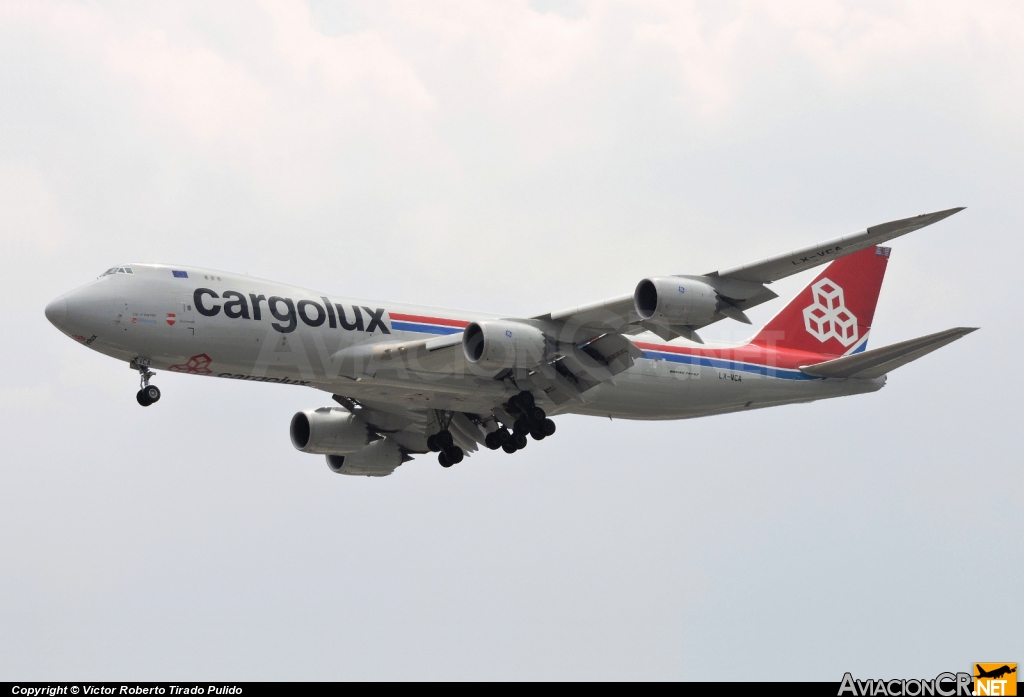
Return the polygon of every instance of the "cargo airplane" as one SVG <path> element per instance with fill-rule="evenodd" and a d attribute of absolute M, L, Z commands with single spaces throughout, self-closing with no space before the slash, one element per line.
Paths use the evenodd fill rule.
<path fill-rule="evenodd" d="M 962 211 L 956 208 L 877 225 L 844 237 L 748 264 L 697 275 L 653 276 L 640 281 L 633 292 L 591 304 L 525 317 L 454 311 L 338 297 L 303 288 L 202 268 L 135 263 L 111 268 L 98 279 L 51 302 L 44 311 L 50 322 L 77 342 L 126 363 L 141 376 L 137 402 L 145 408 L 160 400 L 160 390 L 151 382 L 155 370 L 313 388 L 332 394 L 335 405 L 311 408 L 295 414 L 290 423 L 291 444 L 302 452 L 324 455 L 332 472 L 385 477 L 417 453 L 437 452 L 440 465 L 450 467 L 481 446 L 511 454 L 555 433 L 555 415 L 570 413 L 625 419 L 683 419 L 872 392 L 881 389 L 889 372 L 975 330 L 959 327 L 879 348 L 867 349 L 875 308 L 891 249 L 881 244 Z M 768 286 L 774 281 L 827 263 L 825 269 L 749 341 L 736 344 L 704 342 L 698 331 L 726 318 L 750 324 L 745 311 L 778 297 Z"/>

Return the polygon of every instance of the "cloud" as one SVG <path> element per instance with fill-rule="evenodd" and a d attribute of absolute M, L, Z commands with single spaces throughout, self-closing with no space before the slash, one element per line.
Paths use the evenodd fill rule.
<path fill-rule="evenodd" d="M 184 147 L 194 156 L 249 172 L 270 187 L 303 200 L 304 192 L 324 193 L 338 149 L 371 139 L 385 155 L 407 155 L 430 137 L 426 129 L 436 105 L 411 66 L 374 31 L 327 37 L 313 26 L 308 8 L 301 2 L 267 2 L 255 6 L 242 2 L 207 10 L 203 4 L 175 13 L 158 6 L 110 7 L 64 3 L 30 3 L 7 9 L 1 21 L 35 30 L 73 61 L 92 61 L 107 78 L 128 88 L 134 98 L 132 106 L 144 127 L 174 150 Z M 232 25 L 238 17 L 248 14 L 240 29 Z"/>
<path fill-rule="evenodd" d="M 58 202 L 38 163 L 31 159 L 21 158 L 2 158 L 0 162 L 0 240 L 6 256 L 25 249 L 52 252 L 56 249 L 67 229 L 67 222 L 59 211 Z"/>
<path fill-rule="evenodd" d="M 1024 24 L 1024 13 L 1014 5 L 999 2 L 961 3 L 900 2 L 869 6 L 839 2 L 665 2 L 658 0 L 580 3 L 573 12 L 540 11 L 528 2 L 484 3 L 454 1 L 373 3 L 356 6 L 364 20 L 358 30 L 328 35 L 307 4 L 294 0 L 269 0 L 259 3 L 102 6 L 54 2 L 6 3 L 0 22 L 36 30 L 75 60 L 95 60 L 103 72 L 132 89 L 138 114 L 153 132 L 212 161 L 224 161 L 295 197 L 325 195 L 340 184 L 337 154 L 363 147 L 390 167 L 399 162 L 421 168 L 442 160 L 452 166 L 462 158 L 444 128 L 481 109 L 494 123 L 517 133 L 517 149 L 529 162 L 594 138 L 599 100 L 641 75 L 664 72 L 680 112 L 703 119 L 722 118 L 768 67 L 796 60 L 824 80 L 838 85 L 872 79 L 897 62 L 981 61 L 992 96 L 1001 104 L 1009 82 L 1019 82 L 1022 62 L 1013 44 Z"/>

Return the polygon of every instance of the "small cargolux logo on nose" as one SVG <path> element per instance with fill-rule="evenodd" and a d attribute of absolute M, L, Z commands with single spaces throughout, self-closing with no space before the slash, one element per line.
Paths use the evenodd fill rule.
<path fill-rule="evenodd" d="M 176 320 L 176 314 L 174 313 L 167 313 L 166 320 L 167 324 L 172 326 L 175 324 Z"/>
<path fill-rule="evenodd" d="M 210 375 L 212 371 L 209 366 L 212 364 L 212 358 L 206 354 L 202 353 L 191 357 L 183 364 L 169 365 L 168 370 L 175 372 L 204 375 Z"/>
<path fill-rule="evenodd" d="M 834 338 L 847 347 L 855 343 L 858 338 L 857 318 L 845 306 L 843 289 L 826 277 L 811 286 L 814 303 L 803 310 L 806 331 L 823 343 L 830 338 Z"/>

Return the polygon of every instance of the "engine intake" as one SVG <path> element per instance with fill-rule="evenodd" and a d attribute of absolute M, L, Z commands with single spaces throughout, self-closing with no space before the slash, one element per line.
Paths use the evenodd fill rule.
<path fill-rule="evenodd" d="M 634 304 L 637 314 L 644 320 L 663 325 L 701 325 L 711 321 L 719 308 L 719 301 L 717 293 L 711 286 L 699 281 L 678 277 L 656 277 L 642 280 L 637 286 L 634 293 Z"/>
<path fill-rule="evenodd" d="M 471 322 L 466 328 L 463 337 L 463 348 L 466 359 L 469 363 L 487 371 L 495 373 L 505 369 L 516 368 L 534 368 L 544 361 L 547 353 L 547 343 L 543 332 L 535 327 L 517 322 L 496 320 L 492 321 Z"/>
<path fill-rule="evenodd" d="M 302 410 L 293 416 L 290 426 L 290 435 L 293 446 L 301 452 L 332 455 L 345 455 L 359 451 L 370 442 L 370 433 L 364 423 L 354 415 L 340 408 L 332 407 Z"/>

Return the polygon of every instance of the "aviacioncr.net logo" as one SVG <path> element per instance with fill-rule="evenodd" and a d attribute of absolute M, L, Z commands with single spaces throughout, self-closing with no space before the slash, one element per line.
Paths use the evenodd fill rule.
<path fill-rule="evenodd" d="M 849 347 L 859 339 L 856 316 L 846 308 L 843 289 L 828 278 L 824 278 L 811 286 L 814 302 L 803 310 L 806 331 L 823 343 L 830 338 L 836 338 L 843 346 Z"/>
<path fill-rule="evenodd" d="M 962 672 L 943 672 L 933 679 L 892 679 L 888 680 L 876 679 L 855 679 L 849 671 L 843 677 L 837 697 L 851 696 L 856 697 L 972 697 L 972 677 L 970 673 Z"/>

